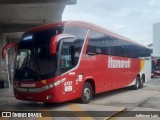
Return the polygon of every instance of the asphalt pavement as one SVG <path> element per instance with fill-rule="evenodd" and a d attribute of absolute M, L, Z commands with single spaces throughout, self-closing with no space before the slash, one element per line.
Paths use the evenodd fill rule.
<path fill-rule="evenodd" d="M 44 119 L 51 120 L 71 120 L 69 119 L 78 120 L 94 120 L 92 119 L 99 120 L 103 120 L 110 119 L 115 120 L 115 119 L 119 120 L 142 119 L 153 119 L 160 120 L 160 86 L 160 78 L 157 77 L 152 79 L 146 83 L 145 84 L 143 88 L 138 90 L 133 90 L 129 88 L 125 88 L 117 90 L 107 92 L 99 94 L 94 96 L 92 100 L 89 104 L 81 104 L 77 102 L 79 101 L 71 101 L 63 103 L 55 104 L 46 104 L 38 102 L 30 102 L 26 101 L 16 100 L 13 94 L 13 90 L 12 88 L 8 88 L 0 89 L 0 110 L 2 115 L 2 112 L 12 112 L 12 113 L 17 111 L 20 115 L 21 112 L 27 112 L 27 115 L 32 115 L 29 112 L 41 113 L 41 117 L 40 115 L 36 117 L 31 116 L 27 119 L 28 116 L 24 118 L 20 118 L 15 115 L 19 115 L 15 113 L 12 117 L 6 117 L 0 118 L 2 120 L 15 120 L 19 119 L 28 120 L 42 120 L 40 119 L 46 120 Z"/>

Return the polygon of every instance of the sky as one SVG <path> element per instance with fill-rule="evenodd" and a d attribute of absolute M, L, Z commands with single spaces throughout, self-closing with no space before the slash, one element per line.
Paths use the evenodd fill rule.
<path fill-rule="evenodd" d="M 156 23 L 160 23 L 160 0 L 77 0 L 77 4 L 75 5 L 67 5 L 62 16 L 62 20 L 66 21 L 67 20 L 80 20 L 90 22 L 112 31 L 128 38 L 142 44 L 146 45 L 153 42 L 153 24 Z"/>

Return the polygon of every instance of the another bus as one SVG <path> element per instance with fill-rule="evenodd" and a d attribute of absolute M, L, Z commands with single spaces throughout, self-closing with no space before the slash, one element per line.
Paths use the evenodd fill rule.
<path fill-rule="evenodd" d="M 159 77 L 160 75 L 160 58 L 158 57 L 152 57 L 152 67 L 151 72 L 152 70 L 151 75 L 152 78 L 156 76 Z"/>
<path fill-rule="evenodd" d="M 107 91 L 113 90 L 129 86 L 132 86 L 135 90 L 143 87 L 144 82 L 150 80 L 151 72 L 151 59 L 150 61 L 151 52 L 148 48 L 110 31 L 102 28 L 93 24 L 79 21 L 66 21 L 53 24 L 46 25 L 34 28 L 24 33 L 19 43 L 6 45 L 2 50 L 4 59 L 6 54 L 7 49 L 11 47 L 16 46 L 17 50 L 15 63 L 14 80 L 14 94 L 17 99 L 21 100 L 43 102 L 62 102 L 71 100 L 79 98 L 82 103 L 89 103 L 92 98 L 93 94 L 101 93 Z"/>

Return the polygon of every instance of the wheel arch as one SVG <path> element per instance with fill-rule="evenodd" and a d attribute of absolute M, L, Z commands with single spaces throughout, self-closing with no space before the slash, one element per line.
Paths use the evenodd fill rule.
<path fill-rule="evenodd" d="M 141 79 L 144 83 L 145 81 L 145 76 L 144 72 L 141 76 Z"/>
<path fill-rule="evenodd" d="M 137 76 L 140 80 L 140 77 L 141 79 L 140 74 L 137 74 L 136 78 Z"/>
<path fill-rule="evenodd" d="M 84 83 L 86 82 L 90 83 L 92 87 L 93 93 L 94 95 L 96 92 L 96 87 L 95 82 L 93 78 L 87 78 Z"/>

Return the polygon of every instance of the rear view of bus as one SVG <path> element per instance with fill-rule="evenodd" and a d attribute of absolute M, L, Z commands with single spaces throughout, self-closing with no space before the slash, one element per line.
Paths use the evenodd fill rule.
<path fill-rule="evenodd" d="M 20 100 L 43 102 L 62 102 L 79 98 L 82 103 L 88 103 L 92 99 L 92 95 L 95 94 L 107 91 L 121 88 L 129 86 L 133 86 L 134 89 L 142 88 L 145 81 L 149 80 L 151 75 L 151 64 L 150 57 L 151 51 L 147 48 L 131 41 L 123 37 L 118 35 L 99 27 L 89 23 L 79 22 L 73 22 L 62 22 L 38 27 L 25 32 L 21 39 L 19 43 L 15 44 L 9 44 L 4 47 L 3 52 L 3 56 L 5 57 L 6 52 L 9 47 L 16 46 L 17 50 L 15 62 L 14 83 L 14 93 L 16 98 Z"/>

